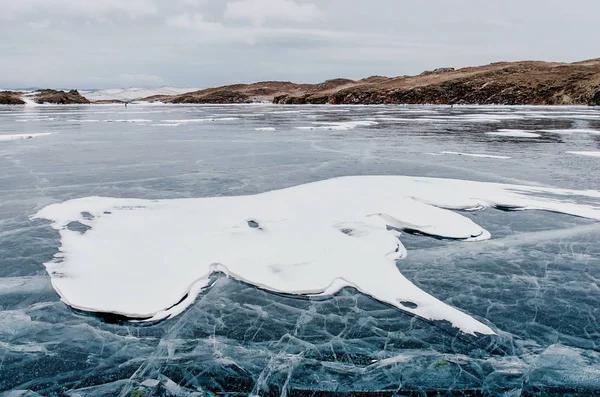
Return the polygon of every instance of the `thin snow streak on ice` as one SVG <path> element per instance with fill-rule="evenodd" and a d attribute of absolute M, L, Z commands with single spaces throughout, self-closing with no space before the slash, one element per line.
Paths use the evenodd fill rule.
<path fill-rule="evenodd" d="M 4 135 L 0 135 L 0 141 L 12 141 L 17 140 L 28 139 L 45 136 L 52 135 L 52 133 L 32 133 L 30 134 L 20 134 Z"/>
<path fill-rule="evenodd" d="M 584 156 L 591 157 L 600 157 L 600 151 L 569 151 L 566 153 L 571 154 Z"/>
<path fill-rule="evenodd" d="M 208 121 L 232 121 L 240 119 L 236 117 L 216 117 L 214 118 L 206 118 L 186 119 L 164 120 L 161 121 L 164 123 L 180 123 L 178 124 L 187 123 L 200 123 Z"/>
<path fill-rule="evenodd" d="M 502 129 L 504 130 L 499 130 L 495 132 L 489 132 L 485 133 L 488 135 L 495 136 L 509 137 L 528 138 L 537 138 L 541 137 L 541 135 L 537 133 L 533 132 L 530 132 L 522 130 L 518 130 Z"/>
<path fill-rule="evenodd" d="M 441 154 L 445 154 L 463 156 L 482 158 L 501 159 L 509 159 L 512 157 L 498 155 L 482 154 L 465 153 L 449 151 L 443 151 L 439 153 Z"/>
<path fill-rule="evenodd" d="M 296 127 L 296 129 L 303 130 L 314 130 L 318 129 L 329 130 L 337 130 L 341 131 L 350 130 L 355 128 L 359 126 L 371 126 L 379 124 L 375 121 L 363 120 L 360 121 L 336 122 L 314 122 L 315 126 L 306 126 Z"/>
<path fill-rule="evenodd" d="M 545 129 L 539 131 L 543 132 L 561 134 L 585 134 L 596 135 L 600 135 L 600 130 L 586 129 Z"/>
<path fill-rule="evenodd" d="M 82 310 L 120 314 L 143 320 L 156 320 L 176 315 L 192 304 L 199 293 L 210 285 L 210 273 L 221 271 L 243 281 L 274 292 L 307 295 L 330 295 L 348 285 L 376 299 L 428 320 L 446 320 L 467 333 L 493 334 L 492 329 L 459 310 L 451 307 L 418 288 L 401 274 L 395 261 L 408 255 L 398 236 L 402 230 L 417 231 L 421 234 L 468 241 L 490 239 L 490 233 L 466 217 L 450 210 L 470 210 L 496 206 L 507 208 L 547 210 L 600 220 L 600 206 L 577 204 L 572 202 L 577 195 L 600 205 L 600 192 L 556 189 L 453 180 L 396 176 L 370 176 L 338 178 L 250 196 L 163 200 L 145 200 L 90 197 L 47 206 L 33 217 L 52 220 L 54 228 L 60 232 L 62 244 L 55 260 L 46 264 L 53 286 L 66 304 Z M 91 228 L 85 233 L 68 226 L 76 221 Z M 567 196 L 565 200 L 538 197 L 540 195 Z"/>

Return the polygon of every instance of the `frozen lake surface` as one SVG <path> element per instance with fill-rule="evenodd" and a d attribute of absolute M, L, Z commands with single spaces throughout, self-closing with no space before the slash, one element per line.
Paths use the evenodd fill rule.
<path fill-rule="evenodd" d="M 424 321 L 347 286 L 333 296 L 303 297 L 272 292 L 218 273 L 211 277 L 212 286 L 178 315 L 160 322 L 133 324 L 116 316 L 94 315 L 71 308 L 61 301 L 44 267 L 58 252 L 62 239 L 46 219 L 29 219 L 48 205 L 93 196 L 127 199 L 161 200 L 252 195 L 342 176 L 391 175 L 444 178 L 578 190 L 600 190 L 600 111 L 595 108 L 379 106 L 288 106 L 254 105 L 224 106 L 102 105 L 0 107 L 0 391 L 27 390 L 43 395 L 237 395 L 310 395 L 315 391 L 330 393 L 379 392 L 383 395 L 457 395 L 600 395 L 600 222 L 564 214 L 539 211 L 512 211 L 490 208 L 476 212 L 455 211 L 491 233 L 488 241 L 464 242 L 403 233 L 400 238 L 409 256 L 396 262 L 399 270 L 415 286 L 490 327 L 497 335 L 468 335 L 442 321 Z M 565 198 L 581 205 L 598 205 L 593 197 Z M 124 237 L 116 242 L 127 248 L 131 245 Z M 341 204 L 353 197 L 338 197 Z"/>

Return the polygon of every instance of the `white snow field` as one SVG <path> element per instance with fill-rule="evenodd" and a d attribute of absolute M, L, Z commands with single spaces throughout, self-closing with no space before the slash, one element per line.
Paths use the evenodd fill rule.
<path fill-rule="evenodd" d="M 72 200 L 47 206 L 32 217 L 49 219 L 61 236 L 60 251 L 51 262 L 45 264 L 55 289 L 66 304 L 84 311 L 120 314 L 139 321 L 164 319 L 181 313 L 210 282 L 211 273 L 219 271 L 268 291 L 304 295 L 331 295 L 348 285 L 376 299 L 428 320 L 445 320 L 466 333 L 494 334 L 493 330 L 467 314 L 440 301 L 417 287 L 403 276 L 396 265 L 396 261 L 408 254 L 398 238 L 406 230 L 442 238 L 463 240 L 455 244 L 472 243 L 490 238 L 490 233 L 465 216 L 450 210 L 475 210 L 494 206 L 517 210 L 543 210 L 600 220 L 600 192 L 591 190 L 582 191 L 433 178 L 397 176 L 358 176 L 337 178 L 249 196 L 160 200 L 127 199 L 92 197 Z M 587 204 L 576 203 L 578 197 Z"/>

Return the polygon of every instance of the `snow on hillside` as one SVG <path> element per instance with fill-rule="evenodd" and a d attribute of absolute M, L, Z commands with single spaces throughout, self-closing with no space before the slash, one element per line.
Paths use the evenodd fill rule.
<path fill-rule="evenodd" d="M 107 89 L 95 91 L 81 91 L 81 94 L 91 101 L 110 100 L 132 101 L 133 100 L 142 99 L 150 96 L 159 95 L 178 95 L 199 90 L 200 89 L 194 88 L 159 87 L 161 88 L 148 89 L 142 88 L 131 88 L 123 89 L 119 88 L 113 89 Z"/>

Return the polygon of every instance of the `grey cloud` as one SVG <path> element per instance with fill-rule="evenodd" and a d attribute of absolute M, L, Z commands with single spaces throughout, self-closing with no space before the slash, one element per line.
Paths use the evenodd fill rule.
<path fill-rule="evenodd" d="M 139 18 L 156 14 L 158 10 L 157 6 L 153 0 L 104 0 L 100 1 L 78 0 L 28 0 L 22 1 L 0 0 L 0 11 L 1 9 L 0 19 L 16 19 L 42 13 L 63 17 L 84 17 L 101 19 L 110 16 L 122 16 L 130 18 Z"/>
<path fill-rule="evenodd" d="M 281 22 L 309 22 L 323 18 L 316 4 L 306 3 L 301 3 L 291 0 L 235 0 L 227 3 L 224 15 L 225 19 L 230 20 L 235 20 L 248 21 L 256 25 L 263 25 L 265 22 L 273 20 Z"/>
<path fill-rule="evenodd" d="M 415 74 L 427 69 L 444 66 L 458 67 L 504 60 L 536 59 L 558 61 L 573 61 L 600 56 L 595 39 L 600 21 L 600 4 L 595 0 L 568 2 L 553 0 L 508 0 L 495 2 L 475 0 L 375 0 L 367 2 L 359 0 L 108 0 L 102 1 L 68 0 L 37 0 L 17 1 L 0 0 L 0 87 L 40 86 L 59 87 L 89 87 L 174 85 L 196 87 L 270 79 L 314 82 L 335 77 L 360 78 L 375 74 L 392 75 Z"/>

